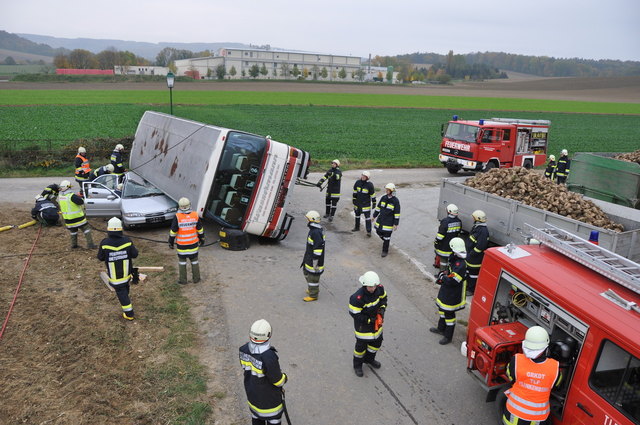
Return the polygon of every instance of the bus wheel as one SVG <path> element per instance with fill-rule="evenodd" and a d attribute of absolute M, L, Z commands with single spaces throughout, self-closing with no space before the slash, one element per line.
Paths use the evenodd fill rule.
<path fill-rule="evenodd" d="M 531 160 L 526 160 L 523 165 L 524 168 L 528 170 L 532 169 L 533 167 Z"/>
<path fill-rule="evenodd" d="M 496 418 L 497 418 L 499 422 L 498 423 L 502 424 L 502 418 L 507 398 L 503 390 L 499 390 L 495 402 L 494 401 L 495 405 Z"/>

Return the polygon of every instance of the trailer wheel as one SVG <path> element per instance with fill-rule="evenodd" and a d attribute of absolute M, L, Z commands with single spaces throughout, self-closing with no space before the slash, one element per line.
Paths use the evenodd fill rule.
<path fill-rule="evenodd" d="M 528 170 L 532 169 L 533 167 L 531 160 L 526 160 L 523 165 L 524 168 Z"/>
<path fill-rule="evenodd" d="M 455 166 L 451 166 L 447 165 L 446 167 L 447 171 L 451 174 L 457 174 L 459 170 L 459 168 Z"/>
<path fill-rule="evenodd" d="M 498 391 L 498 393 L 495 402 L 495 406 L 496 417 L 501 425 L 503 423 L 502 418 L 507 398 L 503 390 L 505 389 Z"/>

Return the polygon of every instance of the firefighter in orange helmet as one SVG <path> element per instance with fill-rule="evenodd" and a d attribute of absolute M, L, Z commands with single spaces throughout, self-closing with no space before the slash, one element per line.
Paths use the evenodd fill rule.
<path fill-rule="evenodd" d="M 533 326 L 527 330 L 522 346 L 523 354 L 517 354 L 511 358 L 507 371 L 507 375 L 513 383 L 510 389 L 505 392 L 507 399 L 503 412 L 502 421 L 504 425 L 544 425 L 549 423 L 550 405 L 549 401 L 552 388 L 561 383 L 561 375 L 558 361 L 547 357 L 547 350 L 549 342 L 549 336 L 546 330 L 539 326 Z"/>
<path fill-rule="evenodd" d="M 187 283 L 187 260 L 191 261 L 193 283 L 198 283 L 200 280 L 200 274 L 198 258 L 198 253 L 199 247 L 203 245 L 205 240 L 204 231 L 202 224 L 196 212 L 191 210 L 191 205 L 189 200 L 183 197 L 178 201 L 179 210 L 173 220 L 170 230 L 170 235 L 168 241 L 170 250 L 174 248 L 174 241 L 177 245 L 177 249 L 179 268 L 179 277 L 177 283 L 183 285 Z"/>

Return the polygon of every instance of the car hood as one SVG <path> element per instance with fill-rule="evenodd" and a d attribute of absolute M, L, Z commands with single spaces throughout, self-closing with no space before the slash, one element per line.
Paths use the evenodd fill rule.
<path fill-rule="evenodd" d="M 152 214 L 160 214 L 171 208 L 177 208 L 177 203 L 171 199 L 164 195 L 159 195 L 157 196 L 153 196 L 138 198 L 123 198 L 121 204 L 121 209 L 123 214 L 131 213 Z"/>

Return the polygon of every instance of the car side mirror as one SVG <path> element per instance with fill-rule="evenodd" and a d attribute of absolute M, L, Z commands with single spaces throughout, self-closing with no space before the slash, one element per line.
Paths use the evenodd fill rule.
<path fill-rule="evenodd" d="M 108 200 L 112 201 L 118 198 L 117 197 L 116 195 L 110 194 L 112 195 L 108 195 L 107 198 Z"/>

